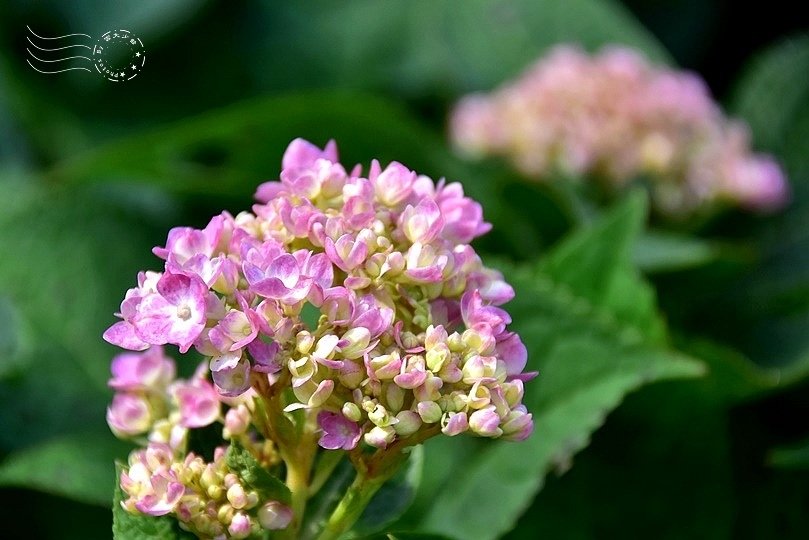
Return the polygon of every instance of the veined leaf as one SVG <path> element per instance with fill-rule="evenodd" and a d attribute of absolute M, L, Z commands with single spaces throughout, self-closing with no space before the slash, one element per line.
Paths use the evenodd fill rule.
<path fill-rule="evenodd" d="M 109 489 L 113 474 L 113 462 L 127 454 L 127 444 L 117 440 L 109 433 L 77 433 L 54 439 L 38 445 L 15 452 L 0 463 L 0 485 L 24 487 L 70 498 L 90 504 L 108 505 L 111 497 Z"/>

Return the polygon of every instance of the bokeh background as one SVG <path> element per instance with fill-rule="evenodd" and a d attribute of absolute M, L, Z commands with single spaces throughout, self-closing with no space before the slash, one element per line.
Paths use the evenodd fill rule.
<path fill-rule="evenodd" d="M 446 117 L 454 101 L 470 91 L 488 90 L 514 76 L 555 43 L 575 42 L 592 51 L 612 42 L 637 47 L 654 61 L 697 71 L 726 110 L 751 124 L 756 149 L 775 153 L 792 181 L 793 200 L 786 210 L 771 217 L 728 211 L 664 237 L 642 233 L 631 251 L 633 265 L 655 289 L 668 346 L 703 362 L 708 372 L 702 378 L 656 382 L 629 394 L 617 409 L 603 406 L 604 427 L 598 421 L 539 468 L 548 474 L 537 496 L 541 476 L 528 489 L 512 476 L 499 481 L 529 495 L 505 508 L 467 510 L 508 516 L 494 533 L 509 538 L 806 538 L 809 534 L 809 351 L 809 41 L 809 18 L 789 2 L 545 0 L 486 1 L 218 2 L 202 0 L 56 1 L 6 0 L 0 4 L 0 488 L 0 538 L 109 538 L 114 457 L 126 455 L 128 446 L 111 438 L 104 421 L 109 360 L 115 350 L 99 339 L 138 269 L 158 267 L 149 252 L 175 224 L 201 225 L 224 208 L 235 213 L 249 207 L 255 185 L 278 175 L 282 151 L 298 135 L 320 144 L 335 137 L 344 163 L 397 160 L 428 175 L 462 181 L 469 194 L 480 199 L 495 231 L 478 246 L 483 252 L 521 264 L 540 258 L 579 225 L 553 189 L 524 183 L 503 162 L 468 163 L 454 156 L 446 140 Z M 136 79 L 117 85 L 83 70 L 44 76 L 26 65 L 26 24 L 43 36 L 130 29 L 145 42 L 146 68 Z M 428 459 L 425 488 L 400 523 L 415 523 L 439 498 L 428 480 L 448 464 Z M 536 459 L 528 445 L 516 464 Z M 519 311 L 531 313 L 530 296 Z"/>

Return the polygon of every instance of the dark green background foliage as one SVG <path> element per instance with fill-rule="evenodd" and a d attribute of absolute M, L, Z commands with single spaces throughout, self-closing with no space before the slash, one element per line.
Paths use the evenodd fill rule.
<path fill-rule="evenodd" d="M 104 422 L 109 361 L 115 350 L 99 339 L 138 269 L 160 266 L 150 251 L 174 224 L 203 225 L 214 212 L 247 210 L 256 184 L 278 175 L 282 151 L 298 135 L 322 144 L 335 137 L 345 164 L 396 159 L 425 174 L 462 181 L 468 193 L 481 201 L 495 230 L 476 244 L 485 259 L 503 270 L 518 292 L 509 309 L 541 376 L 527 385 L 526 402 L 536 417 L 536 435 L 521 445 L 467 439 L 433 439 L 385 492 L 389 502 L 373 501 L 357 531 L 371 539 L 391 530 L 396 538 L 806 538 L 809 533 L 809 208 L 809 52 L 808 21 L 788 11 L 787 1 L 739 7 L 733 2 L 566 0 L 383 0 L 219 3 L 204 0 L 40 1 L 8 0 L 0 6 L 0 481 L 0 537 L 109 539 L 115 464 L 130 448 L 112 437 Z M 571 41 L 593 50 L 608 42 L 636 46 L 656 61 L 699 70 L 727 110 L 751 123 L 757 148 L 776 154 L 790 175 L 794 199 L 784 213 L 768 217 L 729 211 L 708 220 L 665 228 L 649 216 L 644 193 L 636 191 L 583 221 L 568 191 L 523 183 L 502 162 L 466 163 L 453 155 L 445 140 L 445 121 L 450 105 L 467 91 L 492 89 L 555 43 Z M 149 58 L 143 73 L 123 85 L 83 72 L 42 76 L 24 64 L 26 24 L 43 36 L 126 28 L 142 37 Z M 346 480 L 336 477 L 312 503 L 312 523 Z M 115 528 L 157 532 L 166 523 L 117 522 Z"/>

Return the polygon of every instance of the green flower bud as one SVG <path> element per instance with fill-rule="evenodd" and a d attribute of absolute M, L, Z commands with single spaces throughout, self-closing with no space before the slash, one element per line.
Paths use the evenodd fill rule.
<path fill-rule="evenodd" d="M 300 354 L 305 355 L 309 353 L 311 349 L 314 344 L 314 338 L 310 332 L 304 330 L 299 332 L 296 336 L 296 348 Z"/>
<path fill-rule="evenodd" d="M 435 423 L 439 421 L 443 413 L 440 406 L 435 401 L 424 401 L 418 403 L 417 408 L 418 413 L 424 423 Z"/>
<path fill-rule="evenodd" d="M 359 407 L 355 403 L 349 402 L 345 402 L 342 407 L 342 412 L 345 417 L 349 420 L 355 422 L 359 422 L 362 417 L 362 413 Z"/>
<path fill-rule="evenodd" d="M 407 437 L 418 431 L 422 424 L 422 420 L 418 413 L 409 410 L 399 412 L 396 416 L 398 422 L 393 426 L 396 434 L 402 437 Z"/>

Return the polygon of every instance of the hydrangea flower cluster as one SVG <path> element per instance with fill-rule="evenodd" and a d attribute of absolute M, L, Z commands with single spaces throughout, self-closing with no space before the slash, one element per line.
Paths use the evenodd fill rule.
<path fill-rule="evenodd" d="M 145 437 L 146 448 L 130 454 L 128 467 L 120 476 L 121 489 L 128 497 L 122 504 L 127 510 L 153 516 L 174 515 L 184 528 L 202 537 L 245 538 L 261 529 L 284 529 L 291 520 L 291 509 L 276 500 L 260 501 L 258 493 L 247 488 L 236 472 L 229 469 L 225 457 L 226 446 L 215 448 L 213 462 L 207 463 L 188 449 L 189 430 L 207 427 L 218 422 L 223 424 L 222 439 L 237 440 L 252 452 L 256 459 L 269 467 L 277 465 L 280 459 L 271 441 L 257 442 L 247 435 L 254 408 L 254 391 L 234 399 L 221 396 L 207 379 L 208 364 L 201 364 L 190 380 L 175 379 L 176 362 L 165 354 L 162 346 L 153 346 L 143 352 L 125 352 L 113 358 L 110 387 L 117 391 L 107 412 L 107 420 L 114 433 L 121 438 Z"/>
<path fill-rule="evenodd" d="M 488 95 L 472 95 L 463 99 L 453 112 L 450 124 L 451 139 L 460 150 L 472 156 L 494 155 L 507 157 L 525 176 L 541 179 L 557 174 L 576 176 L 590 174 L 605 182 L 607 189 L 618 189 L 640 176 L 650 181 L 657 208 L 666 215 L 685 215 L 720 201 L 756 209 L 775 209 L 785 203 L 789 190 L 782 170 L 770 156 L 751 153 L 748 129 L 742 122 L 728 119 L 713 100 L 701 79 L 690 73 L 653 66 L 635 50 L 610 46 L 592 57 L 572 46 L 558 46 L 528 69 L 521 77 Z"/>
<path fill-rule="evenodd" d="M 374 469 L 387 458 L 438 433 L 522 440 L 533 432 L 532 416 L 522 403 L 524 383 L 536 374 L 524 372 L 528 354 L 518 335 L 508 330 L 511 318 L 500 306 L 515 295 L 498 271 L 486 267 L 469 243 L 490 229 L 479 204 L 465 196 L 459 183 L 436 182 L 395 162 L 383 167 L 375 160 L 365 175 L 358 166 L 349 172 L 339 163 L 334 142 L 322 149 L 298 138 L 285 151 L 280 180 L 259 185 L 252 213 L 217 215 L 204 229 L 172 228 L 165 246 L 153 250 L 166 263 L 163 272 L 142 272 L 121 303 L 119 321 L 105 332 L 104 339 L 129 351 L 113 360 L 111 386 L 117 393 L 108 411 L 109 425 L 121 437 L 147 437 L 149 446 L 133 454 L 120 482 L 130 498 L 123 506 L 142 513 L 173 513 L 188 528 L 204 536 L 242 537 L 259 526 L 300 525 L 301 515 L 292 516 L 280 502 L 260 500 L 248 493 L 235 504 L 230 491 L 242 485 L 221 459 L 222 449 L 208 465 L 187 449 L 188 431 L 223 422 L 223 439 L 236 440 L 269 467 L 283 460 L 293 499 L 292 514 L 303 512 L 316 440 L 321 449 L 347 451 L 360 474 Z M 186 354 L 192 347 L 207 359 L 190 380 L 174 380 L 174 363 L 162 351 L 170 343 Z M 314 448 L 306 451 L 309 434 Z"/>

